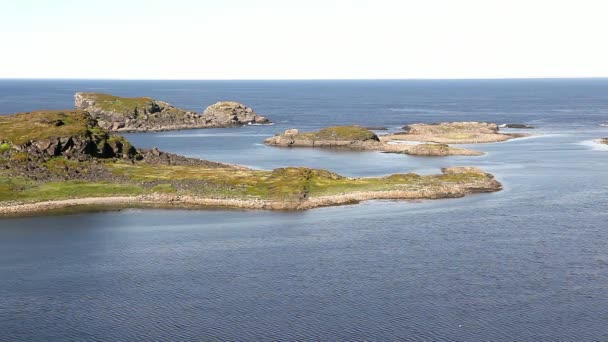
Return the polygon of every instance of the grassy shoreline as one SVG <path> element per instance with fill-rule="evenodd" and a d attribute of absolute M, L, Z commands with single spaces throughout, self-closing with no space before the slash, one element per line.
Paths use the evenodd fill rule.
<path fill-rule="evenodd" d="M 394 190 L 354 192 L 335 195 L 325 195 L 303 201 L 286 201 L 251 199 L 208 198 L 189 196 L 179 196 L 158 194 L 134 196 L 111 197 L 91 197 L 13 204 L 0 206 L 0 217 L 5 217 L 36 214 L 41 215 L 54 210 L 79 207 L 84 209 L 97 207 L 102 210 L 106 207 L 112 210 L 135 208 L 161 208 L 165 209 L 178 208 L 201 209 L 201 208 L 275 210 L 292 211 L 307 210 L 322 207 L 355 204 L 370 200 L 410 200 L 456 198 L 475 193 L 497 191 L 501 189 L 500 183 L 496 182 L 493 187 L 473 189 L 468 189 L 464 187 L 452 188 L 447 188 L 442 191 L 418 190 Z"/>

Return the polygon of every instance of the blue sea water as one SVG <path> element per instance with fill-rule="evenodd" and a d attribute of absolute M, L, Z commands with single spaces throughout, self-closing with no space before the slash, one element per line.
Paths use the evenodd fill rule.
<path fill-rule="evenodd" d="M 444 341 L 463 340 L 522 341 L 608 340 L 608 149 L 592 142 L 608 133 L 608 97 L 608 79 L 549 80 L 351 81 L 122 81 L 80 80 L 0 80 L 0 113 L 71 108 L 75 91 L 96 91 L 128 96 L 151 96 L 197 112 L 218 100 L 240 100 L 274 121 L 275 125 L 126 135 L 134 144 L 211 160 L 241 164 L 262 169 L 296 165 L 324 168 L 349 176 L 374 176 L 400 172 L 437 173 L 442 166 L 473 165 L 495 174 L 505 187 L 501 192 L 436 201 L 372 201 L 354 205 L 293 212 L 234 210 L 133 210 L 40 217 L 0 219 L 0 340 L 397 340 Z M 471 146 L 487 153 L 483 156 L 430 158 L 368 152 L 339 152 L 311 149 L 282 149 L 262 145 L 264 138 L 289 128 L 314 129 L 334 124 L 355 124 L 387 127 L 393 131 L 408 123 L 466 120 L 534 124 L 533 136 L 502 143 Z"/>

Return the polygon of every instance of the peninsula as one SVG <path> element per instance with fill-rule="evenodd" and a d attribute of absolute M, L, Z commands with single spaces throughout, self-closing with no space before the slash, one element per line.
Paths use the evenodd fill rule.
<path fill-rule="evenodd" d="M 267 145 L 287 147 L 343 148 L 354 150 L 358 150 L 379 151 L 389 153 L 398 153 L 422 156 L 445 156 L 452 155 L 475 156 L 482 155 L 482 152 L 459 148 L 451 147 L 445 144 L 437 143 L 412 144 L 396 143 L 384 138 L 386 136 L 379 136 L 370 130 L 359 126 L 331 126 L 315 132 L 300 132 L 296 129 L 291 129 L 287 130 L 283 133 L 264 140 Z"/>
<path fill-rule="evenodd" d="M 110 206 L 117 207 L 162 206 L 217 206 L 262 209 L 298 210 L 324 206 L 345 204 L 372 199 L 431 199 L 460 197 L 470 193 L 499 191 L 502 186 L 493 176 L 476 168 L 466 167 L 444 168 L 441 174 L 423 176 L 411 173 L 369 178 L 349 178 L 324 170 L 295 167 L 280 168 L 273 170 L 260 170 L 184 157 L 155 149 L 147 150 L 136 148 L 126 139 L 100 126 L 94 116 L 83 110 L 29 112 L 0 117 L 0 215 L 41 212 L 58 208 L 78 206 Z"/>
<path fill-rule="evenodd" d="M 252 108 L 236 102 L 218 102 L 206 108 L 202 114 L 177 108 L 168 103 L 147 97 L 125 98 L 102 93 L 80 92 L 75 94 L 75 109 L 86 111 L 96 120 L 101 128 L 117 132 L 135 132 L 175 130 L 201 128 L 215 128 L 239 126 L 249 124 L 269 124 L 270 120 L 254 112 Z"/>

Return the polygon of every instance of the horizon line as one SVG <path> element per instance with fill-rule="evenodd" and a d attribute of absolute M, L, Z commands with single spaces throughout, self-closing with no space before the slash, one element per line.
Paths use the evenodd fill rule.
<path fill-rule="evenodd" d="M 169 78 L 96 78 L 78 77 L 74 78 L 66 77 L 0 77 L 0 81 L 11 80 L 48 80 L 101 81 L 431 81 L 435 80 L 442 81 L 454 81 L 508 80 L 561 80 L 608 79 L 608 76 L 577 76 L 575 77 L 563 76 L 549 77 L 486 77 L 474 78 L 294 78 L 276 79 L 270 78 L 266 79 L 246 78 L 240 79 L 236 78 L 214 79 L 181 79 L 177 78 L 173 79 Z"/>

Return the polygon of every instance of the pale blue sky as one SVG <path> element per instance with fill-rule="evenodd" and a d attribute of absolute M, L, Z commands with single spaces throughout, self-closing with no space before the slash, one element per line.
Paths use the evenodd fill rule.
<path fill-rule="evenodd" d="M 367 78 L 492 78 L 515 77 L 608 77 L 608 50 L 605 35 L 608 30 L 606 1 L 592 0 L 499 0 L 361 0 L 357 1 L 329 0 L 286 1 L 270 0 L 249 1 L 239 0 L 205 1 L 183 0 L 161 1 L 98 0 L 82 1 L 0 0 L 0 36 L 3 42 L 0 57 L 0 78 L 113 78 L 136 79 L 296 79 Z"/>

